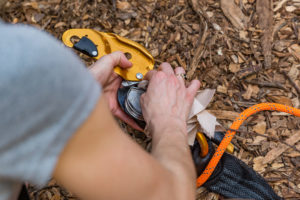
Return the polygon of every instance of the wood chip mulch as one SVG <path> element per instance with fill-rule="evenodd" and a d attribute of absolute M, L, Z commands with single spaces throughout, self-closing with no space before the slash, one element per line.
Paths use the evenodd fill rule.
<path fill-rule="evenodd" d="M 129 0 L 125 1 L 109 0 L 50 0 L 46 1 L 28 0 L 12 0 L 6 2 L 4 9 L 0 17 L 5 21 L 12 23 L 23 23 L 30 24 L 48 32 L 59 39 L 64 31 L 71 28 L 90 28 L 102 31 L 115 33 L 140 43 L 148 49 L 155 58 L 157 65 L 165 61 L 170 62 L 173 67 L 182 66 L 187 70 L 188 80 L 199 79 L 202 84 L 201 88 L 213 88 L 217 90 L 213 100 L 208 109 L 225 128 L 229 128 L 237 114 L 252 105 L 262 102 L 275 102 L 299 108 L 300 86 L 300 0 L 172 0 L 168 1 L 146 0 Z M 233 141 L 236 148 L 234 154 L 258 172 L 265 178 L 278 194 L 286 199 L 300 199 L 300 119 L 284 113 L 266 111 L 249 118 L 240 129 Z M 32 199 L 77 199 L 53 181 L 47 187 L 40 190 L 30 187 Z M 197 199 L 213 200 L 224 199 L 220 196 L 209 192 L 203 188 L 198 188 L 197 193 Z M 144 147 L 149 147 L 149 140 L 145 141 L 145 137 L 134 134 L 131 129 L 123 125 L 126 130 Z"/>

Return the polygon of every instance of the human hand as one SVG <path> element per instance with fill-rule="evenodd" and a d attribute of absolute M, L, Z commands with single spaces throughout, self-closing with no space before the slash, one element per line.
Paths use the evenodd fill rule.
<path fill-rule="evenodd" d="M 147 128 L 151 131 L 151 129 L 166 129 L 167 127 L 176 126 L 173 128 L 178 128 L 186 133 L 186 121 L 195 97 L 196 93 L 200 86 L 200 82 L 198 80 L 194 80 L 190 83 L 189 87 L 186 87 L 182 75 L 186 73 L 182 67 L 177 67 L 174 72 L 169 63 L 162 63 L 159 67 L 158 71 L 154 70 L 150 71 L 146 74 L 145 79 L 149 80 L 148 88 L 146 93 L 141 96 L 141 105 L 143 113 L 143 116 L 147 124 Z"/>
<path fill-rule="evenodd" d="M 91 72 L 97 81 L 102 85 L 103 95 L 106 99 L 108 103 L 110 110 L 112 114 L 128 124 L 135 129 L 140 130 L 138 131 L 143 131 L 136 123 L 133 119 L 126 114 L 120 107 L 117 100 L 117 92 L 122 82 L 122 78 L 113 72 L 114 66 L 118 66 L 122 68 L 131 68 L 132 64 L 126 57 L 122 52 L 118 51 L 104 56 L 91 66 L 90 69 Z"/>

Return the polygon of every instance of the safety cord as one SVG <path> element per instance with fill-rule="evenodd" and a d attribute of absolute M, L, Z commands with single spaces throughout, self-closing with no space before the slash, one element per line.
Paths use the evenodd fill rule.
<path fill-rule="evenodd" d="M 274 103 L 261 103 L 250 107 L 242 112 L 235 120 L 228 131 L 226 133 L 223 139 L 205 169 L 202 174 L 198 177 L 197 182 L 197 187 L 199 187 L 205 183 L 211 175 L 216 167 L 222 156 L 227 147 L 231 141 L 236 132 L 236 131 L 233 130 L 238 130 L 239 128 L 246 119 L 250 116 L 260 111 L 267 110 L 274 111 L 278 111 L 288 113 L 295 116 L 300 117 L 300 109 L 280 104 Z"/>

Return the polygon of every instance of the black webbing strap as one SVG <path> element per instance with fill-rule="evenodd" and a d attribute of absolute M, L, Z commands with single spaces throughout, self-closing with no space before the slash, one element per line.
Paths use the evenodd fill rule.
<path fill-rule="evenodd" d="M 22 185 L 21 191 L 19 195 L 18 200 L 30 200 L 30 199 L 27 189 L 25 185 Z"/>
<path fill-rule="evenodd" d="M 258 174 L 253 169 L 243 162 L 232 155 L 225 152 L 213 173 L 203 186 L 213 192 L 220 194 L 226 198 L 252 199 L 261 200 L 278 200 L 283 199 L 277 195 L 263 177 Z M 198 161 L 195 157 L 199 151 L 200 146 L 198 142 L 196 142 L 192 148 L 192 152 L 197 171 L 198 176 L 203 172 L 198 169 L 203 169 L 207 166 L 207 162 L 204 167 L 202 166 L 200 167 L 196 165 L 199 164 L 204 165 L 199 162 L 199 155 L 198 157 Z M 210 148 L 212 145 L 210 140 L 208 140 Z M 210 151 L 210 155 L 212 153 L 215 151 Z"/>

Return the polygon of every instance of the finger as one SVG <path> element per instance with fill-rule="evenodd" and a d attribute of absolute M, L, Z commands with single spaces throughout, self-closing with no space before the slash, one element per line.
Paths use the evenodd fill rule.
<path fill-rule="evenodd" d="M 200 87 L 200 81 L 198 80 L 193 80 L 190 84 L 188 88 L 187 89 L 188 93 L 192 100 L 193 100 L 196 94 Z"/>
<path fill-rule="evenodd" d="M 113 68 L 116 66 L 120 66 L 122 68 L 128 68 L 132 66 L 132 64 L 121 51 L 117 51 L 110 54 L 104 56 L 98 60 L 95 64 L 99 62 L 101 66 L 107 68 L 107 67 L 112 69 Z"/>
<path fill-rule="evenodd" d="M 144 78 L 144 80 L 146 80 L 150 81 L 152 78 L 157 72 L 156 70 L 151 70 L 149 71 L 148 71 Z"/>
<path fill-rule="evenodd" d="M 143 132 L 143 129 L 142 128 L 138 126 L 138 124 L 123 111 L 120 109 L 118 109 L 114 114 L 115 116 L 129 125 L 133 128 L 139 131 Z"/>
<path fill-rule="evenodd" d="M 174 75 L 174 71 L 169 63 L 165 62 L 161 64 L 158 68 L 158 69 L 162 71 L 168 75 Z"/>
<path fill-rule="evenodd" d="M 185 81 L 184 78 L 185 72 L 184 68 L 180 67 L 176 67 L 175 70 L 175 74 L 180 82 L 184 85 L 185 85 Z"/>

